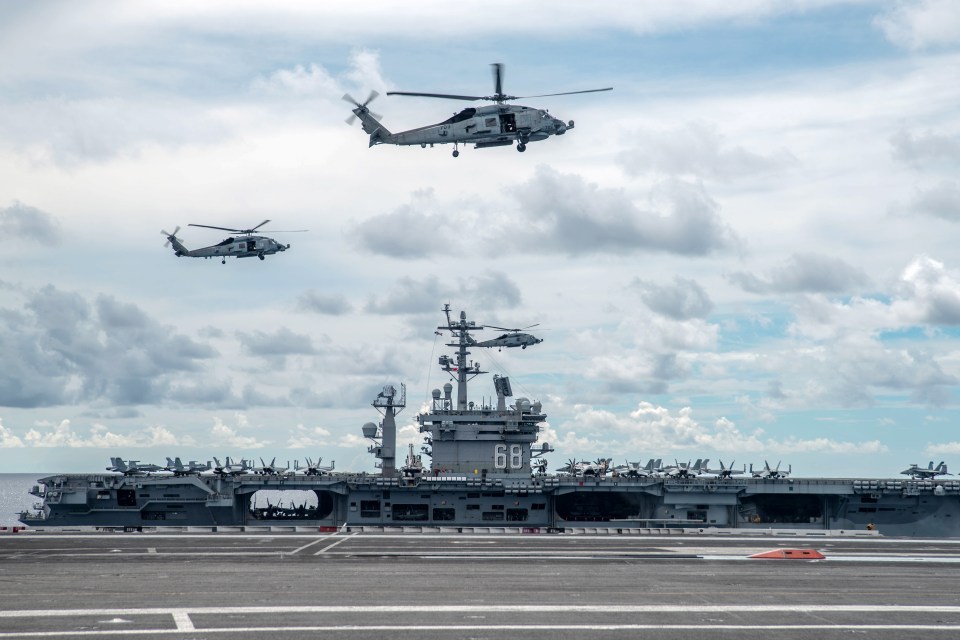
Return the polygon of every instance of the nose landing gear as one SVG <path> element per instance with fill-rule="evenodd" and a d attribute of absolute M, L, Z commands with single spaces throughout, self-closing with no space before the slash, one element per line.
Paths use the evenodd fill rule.
<path fill-rule="evenodd" d="M 526 144 L 522 142 L 518 142 L 517 147 L 516 147 L 518 152 L 524 152 L 526 149 Z"/>

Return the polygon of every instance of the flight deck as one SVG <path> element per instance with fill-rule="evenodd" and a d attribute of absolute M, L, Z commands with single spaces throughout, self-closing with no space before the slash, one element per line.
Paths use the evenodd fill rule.
<path fill-rule="evenodd" d="M 788 535 L 580 535 L 371 533 L 347 530 L 334 532 L 188 533 L 52 533 L 31 531 L 0 536 L 0 579 L 6 595 L 0 602 L 0 638 L 160 637 L 207 638 L 318 637 L 373 638 L 499 638 L 632 637 L 685 638 L 692 634 L 744 638 L 841 638 L 860 632 L 872 638 L 956 637 L 960 630 L 959 577 L 960 541 Z M 810 548 L 823 552 L 824 560 L 759 560 L 748 556 L 777 548 Z"/>

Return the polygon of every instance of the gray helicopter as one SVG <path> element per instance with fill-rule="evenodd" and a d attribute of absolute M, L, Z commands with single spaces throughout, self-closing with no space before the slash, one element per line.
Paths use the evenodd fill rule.
<path fill-rule="evenodd" d="M 473 96 L 431 93 L 391 91 L 386 95 L 414 96 L 471 101 L 492 101 L 497 104 L 466 108 L 440 123 L 393 134 L 379 122 L 380 116 L 369 111 L 368 104 L 380 94 L 374 90 L 362 104 L 348 94 L 343 95 L 344 100 L 354 105 L 353 115 L 346 120 L 350 125 L 359 117 L 363 130 L 370 135 L 369 146 L 384 144 L 432 146 L 436 144 L 454 144 L 453 157 L 459 156 L 458 144 L 474 144 L 474 148 L 509 146 L 516 142 L 516 151 L 525 152 L 527 143 L 544 140 L 553 135 L 562 135 L 574 127 L 574 121 L 565 122 L 551 116 L 547 110 L 518 105 L 507 105 L 506 102 L 521 99 L 610 91 L 613 87 L 529 96 L 515 96 L 504 94 L 502 88 L 504 64 L 492 63 L 495 94 L 487 96 Z"/>
<path fill-rule="evenodd" d="M 522 333 L 527 329 L 537 326 L 539 323 L 522 328 L 511 329 L 489 325 L 485 327 L 508 332 L 495 338 L 482 341 L 476 341 L 468 336 L 468 340 L 470 344 L 477 347 L 496 348 L 500 349 L 504 348 L 519 347 L 525 349 L 529 346 L 541 343 L 544 340 L 527 333 Z"/>
<path fill-rule="evenodd" d="M 257 256 L 261 261 L 267 256 L 290 249 L 290 244 L 282 244 L 269 237 L 252 234 L 271 220 L 267 219 L 250 229 L 235 229 L 216 226 L 197 224 L 188 224 L 191 226 L 222 230 L 242 235 L 238 237 L 229 237 L 217 244 L 193 250 L 187 249 L 176 236 L 181 227 L 176 227 L 172 234 L 162 230 L 161 234 L 167 238 L 166 246 L 173 245 L 175 256 L 201 257 L 205 258 L 220 257 L 224 265 L 227 257 L 243 258 Z M 284 232 L 302 232 L 307 230 L 283 231 Z"/>

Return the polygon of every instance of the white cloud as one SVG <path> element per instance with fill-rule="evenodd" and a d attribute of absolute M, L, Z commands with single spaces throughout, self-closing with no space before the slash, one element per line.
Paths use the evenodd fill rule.
<path fill-rule="evenodd" d="M 262 440 L 254 436 L 241 435 L 237 429 L 232 428 L 224 423 L 221 419 L 215 418 L 214 424 L 210 431 L 211 442 L 217 446 L 245 449 L 260 449 L 271 443 L 269 440 Z M 237 414 L 238 424 L 242 429 L 246 422 L 246 417 L 242 414 Z"/>
<path fill-rule="evenodd" d="M 841 259 L 812 253 L 791 255 L 781 265 L 771 268 L 765 278 L 744 272 L 736 272 L 728 275 L 727 279 L 748 292 L 761 294 L 809 292 L 834 293 L 855 290 L 869 283 L 869 278 L 863 271 L 849 265 Z"/>
<path fill-rule="evenodd" d="M 919 50 L 934 47 L 955 45 L 960 43 L 960 7 L 952 0 L 900 0 L 889 10 L 876 18 L 874 22 L 884 33 L 889 40 L 900 47 L 912 50 Z"/>
<path fill-rule="evenodd" d="M 766 437 L 762 428 L 745 433 L 730 420 L 722 417 L 716 419 L 710 427 L 695 420 L 693 408 L 684 407 L 673 413 L 667 408 L 643 401 L 625 416 L 584 405 L 576 405 L 571 423 L 576 424 L 576 435 L 565 435 L 558 441 L 587 442 L 595 443 L 588 433 L 597 435 L 600 442 L 611 450 L 635 452 L 649 452 L 653 455 L 680 450 L 692 451 L 698 456 L 722 453 L 784 454 L 789 453 L 859 454 L 874 454 L 888 451 L 888 447 L 877 440 L 862 442 L 839 441 L 823 437 L 809 438 L 790 437 L 782 440 Z"/>
<path fill-rule="evenodd" d="M 0 419 L 0 448 L 21 448 L 25 446 L 23 440 L 17 436 L 9 429 L 2 424 L 2 419 Z"/>
<path fill-rule="evenodd" d="M 287 446 L 292 449 L 316 448 L 330 446 L 333 442 L 332 433 L 327 429 L 319 426 L 310 428 L 300 424 L 295 426 L 287 441 Z"/>
<path fill-rule="evenodd" d="M 642 130 L 629 132 L 630 148 L 617 154 L 617 160 L 628 175 L 637 176 L 651 171 L 673 176 L 686 176 L 732 180 L 742 177 L 778 173 L 798 163 L 797 159 L 785 149 L 764 153 L 749 150 L 738 144 L 730 144 L 718 131 L 716 125 L 701 123 L 688 123 L 681 128 L 670 130 Z"/>
<path fill-rule="evenodd" d="M 271 95 L 285 95 L 290 94 L 297 97 L 326 98 L 342 90 L 336 80 L 322 66 L 312 63 L 307 66 L 297 65 L 291 69 L 282 69 L 275 71 L 268 76 L 255 79 L 252 86 L 255 91 L 261 92 Z"/>
<path fill-rule="evenodd" d="M 89 432 L 86 436 L 73 430 L 70 420 L 64 420 L 53 426 L 40 425 L 42 430 L 35 428 L 28 430 L 24 437 L 26 446 L 45 448 L 59 447 L 74 448 L 146 448 L 162 446 L 190 446 L 194 441 L 190 438 L 178 438 L 164 426 L 152 426 L 140 431 L 123 434 L 112 432 L 104 425 L 95 424 L 89 428 Z"/>
<path fill-rule="evenodd" d="M 907 205 L 907 211 L 937 217 L 952 222 L 960 222 L 960 182 L 944 180 L 937 185 L 926 189 L 918 189 L 913 198 Z"/>
<path fill-rule="evenodd" d="M 960 441 L 953 441 L 944 443 L 930 444 L 924 449 L 924 454 L 930 456 L 953 455 L 960 454 Z"/>

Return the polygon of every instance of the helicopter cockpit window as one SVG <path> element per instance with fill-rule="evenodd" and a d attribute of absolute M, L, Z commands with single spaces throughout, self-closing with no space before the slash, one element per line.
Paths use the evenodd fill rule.
<path fill-rule="evenodd" d="M 443 123 L 444 124 L 450 124 L 460 122 L 472 118 L 476 113 L 476 108 L 469 107 L 465 109 L 458 113 Z"/>

